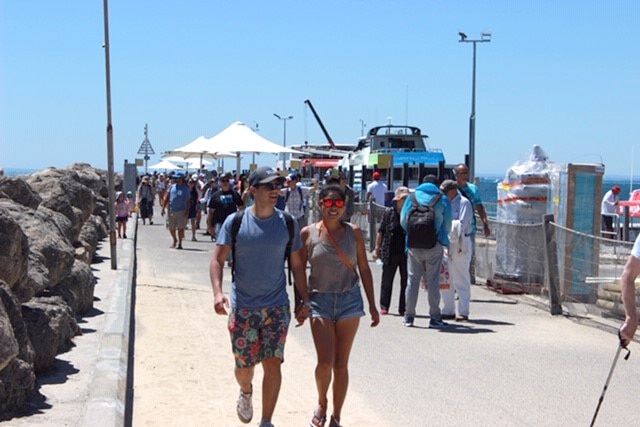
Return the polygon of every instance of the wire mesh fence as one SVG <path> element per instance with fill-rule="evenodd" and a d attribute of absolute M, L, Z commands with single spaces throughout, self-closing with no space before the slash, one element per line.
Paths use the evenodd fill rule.
<path fill-rule="evenodd" d="M 575 315 L 589 314 L 606 317 L 622 318 L 624 314 L 620 293 L 619 279 L 634 243 L 580 233 L 563 227 L 553 222 L 525 225 L 499 222 L 489 217 L 491 234 L 487 238 L 479 231 L 475 236 L 475 275 L 477 283 L 483 283 L 501 293 L 525 293 L 538 295 L 552 307 L 552 285 L 557 287 L 559 303 L 564 312 Z M 372 250 L 375 238 L 385 207 L 374 203 L 356 205 L 356 212 L 351 220 L 362 228 L 368 243 L 368 249 Z M 640 307 L 640 296 L 637 303 Z"/>

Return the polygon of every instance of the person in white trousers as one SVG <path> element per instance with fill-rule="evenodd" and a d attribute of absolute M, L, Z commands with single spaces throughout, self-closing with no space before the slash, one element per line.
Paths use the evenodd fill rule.
<path fill-rule="evenodd" d="M 450 180 L 444 180 L 439 188 L 450 200 L 452 215 L 452 226 L 449 236 L 450 244 L 447 252 L 450 285 L 449 289 L 441 289 L 441 298 L 443 303 L 442 314 L 442 319 L 454 319 L 458 321 L 467 321 L 469 317 L 471 282 L 469 268 L 472 256 L 472 226 L 473 208 L 471 202 L 459 193 L 456 181 Z M 455 314 L 455 292 L 458 296 L 458 315 Z"/>

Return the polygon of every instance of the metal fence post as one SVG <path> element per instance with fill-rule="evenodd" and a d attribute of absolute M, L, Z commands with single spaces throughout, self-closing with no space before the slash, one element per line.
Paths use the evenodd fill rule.
<path fill-rule="evenodd" d="M 543 216 L 543 229 L 545 241 L 545 259 L 547 266 L 547 272 L 549 288 L 550 311 L 552 315 L 557 315 L 562 314 L 562 306 L 560 302 L 559 279 L 559 275 L 557 257 L 557 246 L 555 236 L 555 230 L 552 223 L 554 219 L 554 214 L 548 214 Z"/>

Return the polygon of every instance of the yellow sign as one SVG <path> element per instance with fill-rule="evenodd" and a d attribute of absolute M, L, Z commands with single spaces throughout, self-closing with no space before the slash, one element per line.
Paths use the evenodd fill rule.
<path fill-rule="evenodd" d="M 290 169 L 295 170 L 299 169 L 301 165 L 301 161 L 299 160 L 291 160 L 290 163 Z"/>
<path fill-rule="evenodd" d="M 251 171 L 255 171 L 257 168 L 257 164 L 253 163 L 251 164 L 250 165 L 250 169 Z"/>
<path fill-rule="evenodd" d="M 135 161 L 135 165 L 138 167 L 140 167 L 144 165 L 144 160 L 140 158 L 136 158 Z"/>
<path fill-rule="evenodd" d="M 393 161 L 393 156 L 390 154 L 385 154 L 373 153 L 369 155 L 368 163 L 369 167 L 374 167 L 372 166 L 377 165 L 378 169 L 388 169 L 392 167 Z"/>

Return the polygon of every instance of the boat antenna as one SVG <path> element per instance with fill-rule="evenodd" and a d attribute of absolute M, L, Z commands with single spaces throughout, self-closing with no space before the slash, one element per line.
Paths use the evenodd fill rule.
<path fill-rule="evenodd" d="M 406 89 L 405 106 L 405 126 L 408 126 L 408 119 L 409 101 L 409 92 L 408 85 L 406 85 Z"/>

